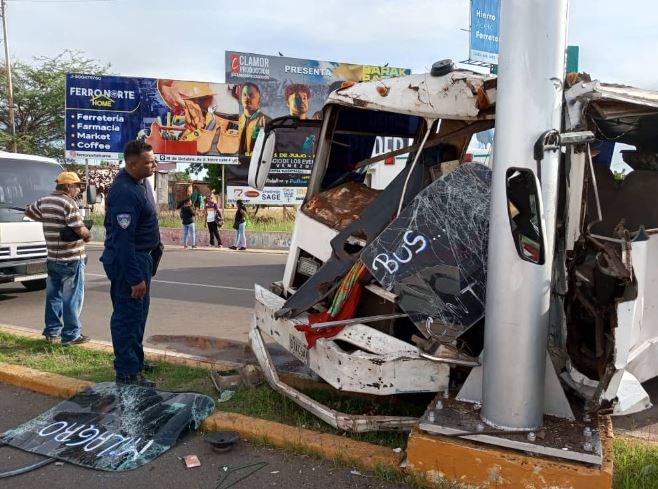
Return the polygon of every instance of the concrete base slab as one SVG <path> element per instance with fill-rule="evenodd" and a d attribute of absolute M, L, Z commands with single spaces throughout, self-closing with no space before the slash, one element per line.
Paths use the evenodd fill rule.
<path fill-rule="evenodd" d="M 576 403 L 568 411 L 572 419 L 567 419 L 544 415 L 542 429 L 533 432 L 523 431 L 518 432 L 495 429 L 484 424 L 481 417 L 481 405 L 462 402 L 456 399 L 437 396 L 420 419 L 419 427 L 422 431 L 432 434 L 459 438 L 545 457 L 552 457 L 587 464 L 600 465 L 602 460 L 602 450 L 600 438 L 598 415 L 585 415 L 582 406 Z M 577 420 L 572 413 L 577 413 Z"/>
<path fill-rule="evenodd" d="M 520 452 L 488 446 L 457 438 L 429 434 L 416 429 L 411 433 L 407 447 L 407 470 L 412 471 L 434 482 L 444 479 L 454 480 L 475 488 L 503 487 L 530 489 L 587 489 L 594 488 L 601 489 L 612 488 L 613 476 L 613 449 L 612 444 L 613 434 L 610 419 L 606 417 L 601 420 L 600 428 L 604 457 L 601 467 L 570 462 L 548 457 L 533 456 Z"/>

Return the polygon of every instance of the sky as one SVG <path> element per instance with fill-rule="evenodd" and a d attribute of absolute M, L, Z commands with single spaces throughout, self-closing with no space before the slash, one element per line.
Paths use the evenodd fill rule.
<path fill-rule="evenodd" d="M 249 1 L 197 0 L 191 2 L 166 0 L 7 0 L 10 56 L 26 62 L 37 56 L 54 56 L 66 49 L 81 51 L 85 56 L 111 65 L 110 72 L 119 75 L 224 82 L 224 51 L 229 50 L 312 59 L 362 64 L 391 65 L 422 73 L 435 61 L 446 58 L 460 61 L 468 58 L 468 36 L 469 0 L 356 0 L 352 2 L 336 1 L 253 0 Z M 571 0 L 568 44 L 580 45 L 580 68 L 600 80 L 658 89 L 658 31 L 655 27 L 653 2 L 646 0 Z"/>
<path fill-rule="evenodd" d="M 411 68 L 414 73 L 426 72 L 434 62 L 448 57 L 457 63 L 468 58 L 469 0 L 354 0 L 350 3 L 336 0 L 250 0 L 245 1 L 199 0 L 7 0 L 10 57 L 26 62 L 40 56 L 53 57 L 65 50 L 75 50 L 110 67 L 109 73 L 128 76 L 223 82 L 225 51 L 237 51 L 348 63 L 382 65 Z M 598 80 L 658 90 L 658 30 L 655 26 L 653 0 L 571 0 L 568 43 L 580 47 L 579 68 Z M 617 148 L 612 168 L 624 168 Z"/>

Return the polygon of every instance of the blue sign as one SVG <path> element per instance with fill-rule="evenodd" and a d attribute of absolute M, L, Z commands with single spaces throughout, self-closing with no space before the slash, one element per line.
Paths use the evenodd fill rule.
<path fill-rule="evenodd" d="M 500 24 L 500 0 L 471 0 L 471 24 L 470 49 L 469 60 L 478 61 L 491 64 L 498 64 Z"/>
<path fill-rule="evenodd" d="M 164 162 L 237 164 L 238 137 L 237 132 L 238 105 L 236 89 L 233 85 L 175 80 L 77 74 L 66 74 L 66 103 L 65 110 L 66 124 L 65 153 L 67 158 L 122 159 L 123 149 L 128 141 L 141 137 L 152 145 L 159 161 Z"/>

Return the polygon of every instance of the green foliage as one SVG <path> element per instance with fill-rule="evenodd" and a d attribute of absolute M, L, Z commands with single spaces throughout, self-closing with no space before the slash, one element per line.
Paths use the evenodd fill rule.
<path fill-rule="evenodd" d="M 51 345 L 40 339 L 25 338 L 0 332 L 0 362 L 15 364 L 49 372 L 94 382 L 112 381 L 115 377 L 112 353 L 94 350 L 76 346 Z M 192 390 L 201 392 L 213 397 L 215 392 L 211 382 L 205 370 L 166 363 L 158 363 L 156 371 L 149 377 L 156 381 L 160 388 L 172 390 Z"/>
<path fill-rule="evenodd" d="M 184 171 L 180 171 L 178 172 L 171 172 L 169 173 L 170 177 L 170 179 L 176 182 L 190 182 L 192 181 L 191 177 L 189 173 Z"/>
<path fill-rule="evenodd" d="M 203 180 L 208 183 L 208 184 L 215 194 L 221 194 L 222 190 L 225 186 L 222 180 L 222 169 L 223 165 L 213 164 L 206 164 L 192 163 L 186 170 L 187 175 L 197 175 L 205 170 L 206 171 L 206 175 Z M 225 170 L 225 176 L 228 176 L 228 170 Z"/>
<path fill-rule="evenodd" d="M 615 180 L 619 182 L 620 181 L 624 180 L 626 176 L 626 169 L 623 169 L 620 171 L 613 170 L 613 175 Z"/>
<path fill-rule="evenodd" d="M 17 152 L 47 156 L 63 160 L 65 129 L 64 107 L 65 103 L 65 77 L 67 73 L 106 74 L 110 65 L 101 65 L 97 61 L 86 58 L 78 52 L 67 50 L 54 57 L 36 57 L 31 64 L 16 60 L 12 64 L 12 74 L 16 132 Z M 0 69 L 0 148 L 9 151 L 12 147 L 12 137 L 9 122 L 7 87 L 7 73 L 4 64 Z"/>
<path fill-rule="evenodd" d="M 203 180 L 207 181 L 212 190 L 217 194 L 221 194 L 222 190 L 222 165 L 206 165 L 207 171 L 207 177 Z"/>
<path fill-rule="evenodd" d="M 66 160 L 68 161 L 62 163 L 63 168 L 67 171 L 71 171 L 79 173 L 84 173 L 86 168 L 86 164 L 76 163 L 71 160 Z M 117 163 L 110 161 L 102 161 L 98 164 L 90 165 L 90 171 L 94 171 L 98 169 L 113 168 L 117 168 Z"/>
<path fill-rule="evenodd" d="M 260 222 L 251 220 L 251 224 L 247 226 L 247 232 L 292 232 L 294 221 L 290 220 L 269 222 Z M 160 212 L 159 217 L 159 223 L 161 228 L 182 228 L 182 223 L 178 210 L 169 210 Z M 235 209 L 227 209 L 224 213 L 225 222 L 222 229 L 227 230 L 233 230 L 233 224 Z M 204 212 L 198 212 L 195 221 L 197 230 L 206 228 L 206 220 Z M 99 213 L 92 213 L 91 216 L 95 226 L 103 226 L 104 220 L 104 215 Z"/>

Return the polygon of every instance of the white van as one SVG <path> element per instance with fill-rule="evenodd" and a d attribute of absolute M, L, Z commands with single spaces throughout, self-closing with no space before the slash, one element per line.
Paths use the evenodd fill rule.
<path fill-rule="evenodd" d="M 32 221 L 25 217 L 24 212 L 25 207 L 41 197 L 53 191 L 57 175 L 64 169 L 54 159 L 38 156 L 4 152 L 0 152 L 0 283 L 19 282 L 29 290 L 40 290 L 46 287 L 47 268 L 46 270 L 47 250 L 41 223 Z"/>

